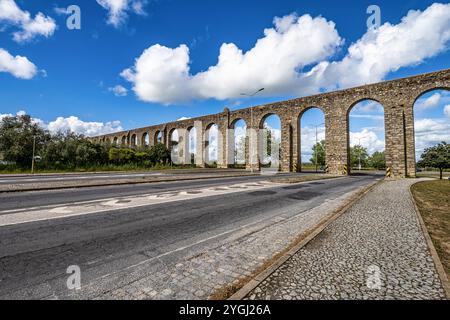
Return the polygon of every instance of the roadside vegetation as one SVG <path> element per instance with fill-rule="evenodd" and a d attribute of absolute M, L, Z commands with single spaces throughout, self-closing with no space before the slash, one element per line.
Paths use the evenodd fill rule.
<path fill-rule="evenodd" d="M 449 279 L 450 279 L 450 195 L 450 180 L 434 180 L 432 181 L 426 181 L 415 184 L 411 189 L 415 200 L 434 245 L 443 265 Z"/>
<path fill-rule="evenodd" d="M 74 172 L 97 171 L 122 171 L 149 169 L 183 168 L 192 166 L 172 166 L 169 150 L 162 144 L 158 144 L 149 148 L 123 148 L 107 144 L 96 144 L 89 141 L 86 137 L 69 132 L 52 134 L 35 123 L 29 115 L 20 115 L 12 117 L 4 117 L 0 123 L 0 173 L 29 173 L 31 169 L 34 149 L 35 161 L 35 172 Z"/>
<path fill-rule="evenodd" d="M 362 146 L 358 145 L 350 148 L 350 162 L 352 168 L 358 168 L 361 163 L 361 170 L 382 170 L 386 169 L 386 165 L 385 152 L 375 152 L 370 156 L 367 149 Z M 313 146 L 313 151 L 312 156 L 309 163 L 302 163 L 302 170 L 315 170 L 316 166 L 316 158 L 318 168 L 324 168 L 326 163 L 325 154 L 325 141 L 322 141 Z"/>

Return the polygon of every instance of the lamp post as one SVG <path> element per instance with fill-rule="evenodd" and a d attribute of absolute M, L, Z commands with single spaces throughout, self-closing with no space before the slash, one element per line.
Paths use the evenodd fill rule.
<path fill-rule="evenodd" d="M 33 146 L 32 159 L 31 174 L 34 174 L 34 170 L 35 156 L 35 149 L 36 141 L 36 137 L 34 134 L 33 139 Z"/>
<path fill-rule="evenodd" d="M 241 96 L 253 97 L 259 93 L 265 90 L 265 88 L 261 88 L 252 94 L 241 93 Z M 250 122 L 251 130 L 253 130 L 253 106 L 251 106 L 250 109 L 251 117 Z M 254 172 L 253 165 L 254 164 L 250 163 L 251 173 L 253 173 Z M 252 159 L 253 151 L 250 155 L 250 162 Z M 251 152 L 253 148 L 250 148 L 250 150 Z"/>
<path fill-rule="evenodd" d="M 318 145 L 318 128 L 326 124 L 324 123 L 322 123 L 318 125 L 315 125 L 316 142 L 315 147 L 316 145 L 315 156 L 315 170 L 317 174 L 318 172 L 318 149 L 317 151 Z"/>
<path fill-rule="evenodd" d="M 358 140 L 358 146 L 360 147 L 359 154 L 358 166 L 358 170 L 361 171 L 362 168 L 361 163 L 361 139 L 363 139 L 367 137 L 368 136 L 365 136 L 357 138 Z"/>

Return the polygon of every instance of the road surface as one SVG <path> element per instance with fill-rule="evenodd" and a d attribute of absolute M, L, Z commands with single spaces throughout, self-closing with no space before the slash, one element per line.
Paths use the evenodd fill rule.
<path fill-rule="evenodd" d="M 215 265 L 228 245 L 240 239 L 254 240 L 252 233 L 267 228 L 267 233 L 283 221 L 288 221 L 303 212 L 305 225 L 309 223 L 308 210 L 335 205 L 347 194 L 372 183 L 381 176 L 367 175 L 288 185 L 269 183 L 266 177 L 242 177 L 137 185 L 88 188 L 56 191 L 13 193 L 0 195 L 0 299 L 103 298 L 207 298 L 214 288 L 207 285 L 216 280 L 210 276 L 223 269 Z M 82 290 L 69 290 L 67 286 L 67 268 L 74 265 L 79 266 L 82 272 Z M 173 268 L 185 265 L 190 258 L 208 256 L 204 263 L 189 267 L 189 274 L 182 272 L 170 279 L 165 278 Z M 249 269 L 256 265 L 255 261 L 237 260 L 229 261 L 232 267 L 247 264 Z M 284 231 L 280 230 L 276 238 L 283 238 Z M 231 275 L 221 282 L 231 280 Z M 225 268 L 225 263 L 219 263 Z"/>

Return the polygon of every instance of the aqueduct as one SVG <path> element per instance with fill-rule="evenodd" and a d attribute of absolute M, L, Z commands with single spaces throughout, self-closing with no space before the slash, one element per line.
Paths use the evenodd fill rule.
<path fill-rule="evenodd" d="M 395 177 L 415 176 L 415 162 L 414 114 L 413 109 L 416 100 L 425 93 L 437 89 L 450 90 L 450 69 L 389 81 L 305 97 L 234 111 L 225 108 L 222 113 L 136 129 L 92 138 L 96 142 L 120 144 L 131 147 L 138 146 L 151 146 L 160 141 L 170 148 L 170 135 L 176 129 L 179 135 L 177 152 L 181 163 L 191 163 L 191 156 L 189 150 L 189 132 L 194 127 L 197 142 L 195 161 L 197 166 L 204 167 L 208 142 L 206 132 L 214 123 L 218 128 L 218 156 L 217 163 L 219 168 L 228 168 L 234 162 L 234 123 L 239 120 L 244 120 L 247 126 L 247 139 L 248 151 L 246 155 L 246 168 L 260 169 L 261 139 L 259 134 L 264 120 L 268 115 L 277 115 L 281 122 L 280 168 L 284 172 L 290 172 L 300 168 L 300 116 L 313 106 L 319 108 L 324 112 L 326 136 L 326 161 L 329 174 L 348 174 L 349 162 L 349 112 L 355 104 L 364 100 L 374 100 L 384 106 L 385 127 L 386 163 Z"/>

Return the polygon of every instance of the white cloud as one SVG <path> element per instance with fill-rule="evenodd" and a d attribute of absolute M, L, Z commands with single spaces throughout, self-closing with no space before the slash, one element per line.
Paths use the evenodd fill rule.
<path fill-rule="evenodd" d="M 0 49 L 0 72 L 4 72 L 12 74 L 14 77 L 22 79 L 31 79 L 36 75 L 38 71 L 36 66 L 30 61 L 25 57 L 17 55 L 18 56 L 13 56 L 7 51 L 1 48 Z"/>
<path fill-rule="evenodd" d="M 189 65 L 190 60 L 188 47 L 184 44 L 174 49 L 157 44 L 146 49 L 131 68 L 124 70 L 121 74 L 124 78 L 133 83 L 133 89 L 139 99 L 148 102 L 156 102 L 168 104 L 186 100 L 214 98 L 218 99 L 237 98 L 243 90 L 249 91 L 265 87 L 264 95 L 305 95 L 315 93 L 324 89 L 329 90 L 384 80 L 386 75 L 403 67 L 420 64 L 426 59 L 434 56 L 446 49 L 450 38 L 450 4 L 433 4 L 424 11 L 410 11 L 397 26 L 386 23 L 377 30 L 371 29 L 348 48 L 348 52 L 341 61 L 327 61 L 341 49 L 343 42 L 338 33 L 333 22 L 320 17 L 312 18 L 309 14 L 298 17 L 294 14 L 274 19 L 274 27 L 264 31 L 264 37 L 258 40 L 253 48 L 245 53 L 232 43 L 226 43 L 221 46 L 217 64 L 202 72 L 191 74 Z M 303 70 L 312 66 L 310 71 Z"/>
<path fill-rule="evenodd" d="M 176 120 L 178 121 L 182 121 L 192 119 L 189 117 L 182 117 L 178 119 Z"/>
<path fill-rule="evenodd" d="M 20 30 L 13 33 L 13 39 L 17 42 L 24 42 L 32 39 L 37 36 L 41 36 L 48 37 L 52 36 L 57 27 L 53 18 L 46 16 L 39 11 L 33 19 L 30 13 L 19 8 L 14 0 L 0 0 L 0 22 L 4 22 L 10 25 L 13 25 L 19 28 Z"/>
<path fill-rule="evenodd" d="M 48 123 L 41 119 L 37 118 L 32 118 L 32 122 L 39 124 L 43 128 L 48 129 L 52 133 L 63 132 L 70 131 L 78 134 L 82 134 L 86 136 L 95 136 L 107 134 L 115 132 L 123 131 L 120 121 L 114 121 L 105 123 L 101 122 L 86 122 L 74 116 L 71 116 L 66 118 L 62 117 L 59 117 L 55 120 Z M 15 115 L 8 113 L 10 114 L 0 114 L 0 122 L 6 117 L 11 117 Z M 24 111 L 20 111 L 16 113 L 17 116 L 28 114 Z"/>
<path fill-rule="evenodd" d="M 123 97 L 128 95 L 128 89 L 120 85 L 116 85 L 116 86 L 108 88 L 109 91 L 114 93 L 115 96 L 119 97 Z"/>
<path fill-rule="evenodd" d="M 123 24 L 126 20 L 130 12 L 140 15 L 147 15 L 143 8 L 148 2 L 144 0 L 97 0 L 97 3 L 103 7 L 104 9 L 108 10 L 108 24 L 110 24 L 117 28 Z"/>
<path fill-rule="evenodd" d="M 378 137 L 377 133 L 373 130 L 369 130 L 368 128 L 364 128 L 361 132 L 350 132 L 350 145 L 353 146 L 360 145 L 367 149 L 369 154 L 372 154 L 377 151 L 381 152 L 385 150 L 385 140 Z"/>
<path fill-rule="evenodd" d="M 416 152 L 416 157 L 418 161 L 421 155 L 426 148 L 431 147 L 439 143 L 444 141 L 450 144 L 450 122 L 446 119 L 422 119 L 415 122 L 415 130 Z"/>
<path fill-rule="evenodd" d="M 450 105 L 446 105 L 444 108 L 444 113 L 449 119 L 450 117 Z"/>
<path fill-rule="evenodd" d="M 420 98 L 416 103 L 416 107 L 421 110 L 424 110 L 432 108 L 438 106 L 441 100 L 441 94 L 439 93 L 434 93 L 433 95 L 427 98 Z"/>
<path fill-rule="evenodd" d="M 71 116 L 67 118 L 62 117 L 58 117 L 56 120 L 51 122 L 46 126 L 49 131 L 55 133 L 59 131 L 69 131 L 88 136 L 95 136 L 112 133 L 114 132 L 123 131 L 120 121 L 114 121 L 105 123 L 101 122 L 86 122 L 74 116 Z"/>
<path fill-rule="evenodd" d="M 302 163 L 308 163 L 312 157 L 312 149 L 316 143 L 316 127 L 301 127 L 301 159 Z M 322 127 L 318 127 L 317 134 L 317 141 L 319 142 L 325 139 L 325 129 L 322 125 Z"/>

